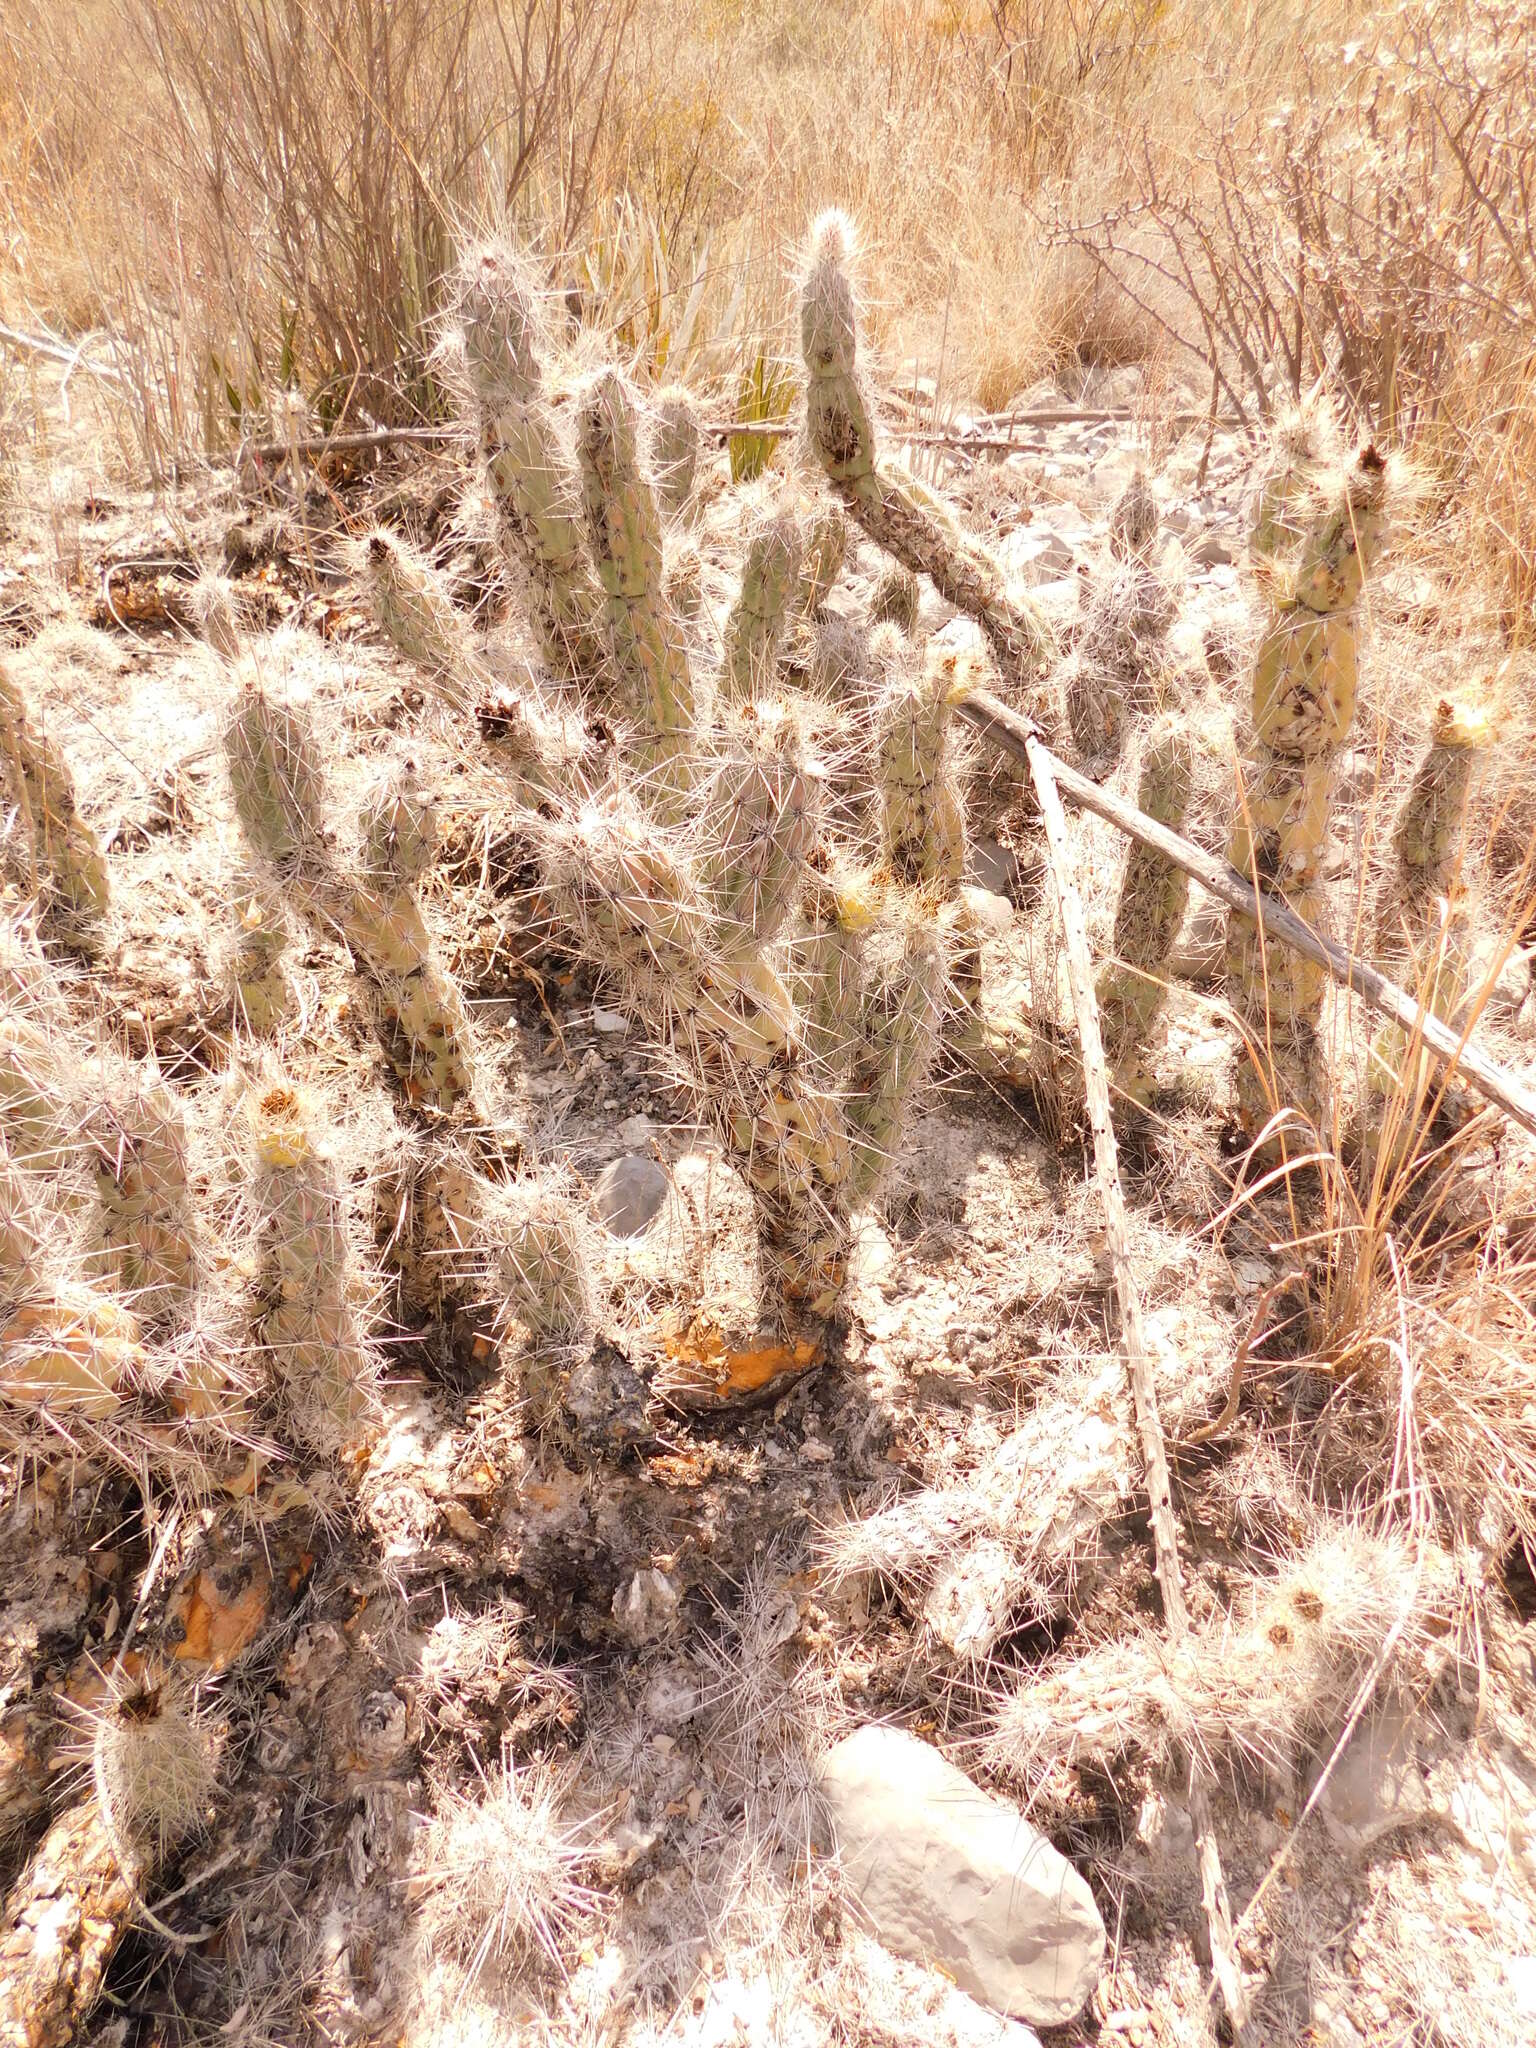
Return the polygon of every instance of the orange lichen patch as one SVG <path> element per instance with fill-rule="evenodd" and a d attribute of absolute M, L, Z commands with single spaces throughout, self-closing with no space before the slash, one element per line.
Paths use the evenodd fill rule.
<path fill-rule="evenodd" d="M 136 1384 L 146 1361 L 133 1315 L 106 1298 L 68 1294 L 20 1307 L 0 1335 L 0 1394 L 17 1403 L 98 1421 L 108 1419 Z"/>
<path fill-rule="evenodd" d="M 124 1652 L 113 1668 L 111 1681 L 100 1663 L 87 1656 L 79 1656 L 71 1666 L 63 1688 L 63 1695 L 74 1705 L 88 1709 L 96 1706 L 108 1697 L 111 1684 L 126 1681 L 128 1686 L 134 1686 L 144 1677 L 146 1666 L 142 1653 L 131 1649 Z"/>
<path fill-rule="evenodd" d="M 723 1401 L 762 1393 L 780 1381 L 792 1379 L 824 1362 L 825 1352 L 820 1342 L 805 1339 L 742 1349 L 732 1347 L 715 1325 L 695 1322 L 683 1335 L 665 1338 L 665 1348 L 672 1367 L 669 1391 L 687 1398 L 712 1398 Z"/>
<path fill-rule="evenodd" d="M 196 1661 L 221 1671 L 251 1642 L 266 1620 L 270 1606 L 271 1582 L 259 1575 L 234 1592 L 226 1594 L 212 1571 L 202 1570 L 181 1590 L 171 1604 L 171 1619 L 182 1624 L 185 1637 L 173 1653 L 178 1661 Z"/>
<path fill-rule="evenodd" d="M 657 1456 L 649 1461 L 648 1471 L 662 1484 L 673 1490 L 697 1488 L 706 1482 L 714 1469 L 714 1461 L 704 1450 L 695 1450 Z"/>

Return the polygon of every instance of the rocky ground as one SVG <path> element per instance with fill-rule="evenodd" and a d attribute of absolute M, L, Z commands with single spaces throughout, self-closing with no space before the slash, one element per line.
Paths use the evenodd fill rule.
<path fill-rule="evenodd" d="M 90 1793 L 92 1726 L 142 1680 L 194 1700 L 218 1757 L 195 1827 L 142 1885 L 98 2002 L 33 2040 L 435 2041 L 1200 2043 L 1220 2037 L 1178 1719 L 1217 1783 L 1215 1823 L 1256 2006 L 1252 2043 L 1517 2045 L 1536 2034 L 1536 1606 L 1515 1533 L 1383 1502 L 1396 1396 L 1345 1395 L 1319 1356 L 1281 1342 L 1251 1366 L 1239 1415 L 1216 1433 L 1238 1349 L 1295 1255 L 1282 1193 L 1222 1218 L 1237 1163 L 1230 1125 L 1232 1039 L 1212 999 L 1210 914 L 1190 906 L 1154 1122 L 1125 1158 L 1189 1579 L 1195 1648 L 1169 1666 L 1096 1200 L 1082 1140 L 1024 1093 L 946 1071 L 860 1241 L 846 1324 L 829 1360 L 769 1392 L 731 1379 L 702 1406 L 669 1373 L 668 1344 L 698 1307 L 751 1299 L 753 1250 L 744 1192 L 635 1029 L 540 921 L 527 853 L 486 792 L 496 725 L 452 733 L 374 629 L 338 542 L 384 517 L 431 546 L 510 664 L 518 652 L 486 551 L 455 522 L 461 474 L 452 452 L 306 477 L 204 478 L 155 500 L 114 480 L 96 430 L 42 373 L 15 439 L 0 558 L 3 657 L 67 754 L 113 876 L 111 943 L 88 971 L 60 957 L 70 1040 L 94 1061 L 153 1061 L 187 1107 L 221 1286 L 243 1284 L 236 1130 L 249 1089 L 280 1073 L 320 1098 L 386 1380 L 381 1431 L 356 1470 L 239 1452 L 206 1484 L 179 1488 L 156 1460 L 19 1434 L 0 1517 L 0 1865 L 11 1891 L 0 1956 L 17 1973 L 68 1934 L 68 1878 L 38 1886 L 38 1845 Z M 217 742 L 233 682 L 184 605 L 190 573 L 216 563 L 238 581 L 264 663 L 316 703 L 342 811 L 383 764 L 413 759 L 433 783 L 447 828 L 425 908 L 484 1048 L 490 1143 L 503 1163 L 564 1161 L 588 1205 L 603 1280 L 598 1340 L 572 1364 L 557 1420 L 534 1423 L 516 1343 L 471 1296 L 413 1303 L 387 1271 L 388 1192 L 422 1125 L 396 1088 L 341 945 L 314 934 L 301 962 L 302 1022 L 263 1063 L 235 1040 L 225 973 L 239 844 Z M 1249 610 L 1241 566 L 1253 454 L 1239 435 L 1166 425 L 1137 372 L 1029 399 L 1036 410 L 1105 406 L 1134 416 L 1019 428 L 1017 452 L 945 460 L 942 480 L 1005 563 L 1065 623 L 1100 561 L 1107 512 L 1150 447 L 1177 627 L 1215 763 L 1238 725 Z M 1380 583 L 1338 847 L 1346 869 L 1405 782 L 1426 703 L 1473 658 L 1440 624 L 1435 588 L 1407 557 Z M 1053 905 L 1003 840 L 973 849 L 977 874 L 1007 905 L 988 955 L 994 976 L 1054 977 Z M 1502 1204 L 1504 1244 L 1529 1231 L 1529 1150 L 1490 1128 L 1458 1216 Z M 1513 956 L 1485 1019 L 1490 1046 L 1529 1072 L 1536 1019 L 1528 956 Z M 1121 847 L 1107 827 L 1073 823 L 1094 940 L 1105 944 Z M 838 601 L 856 613 L 880 574 L 872 549 L 850 563 Z M 1220 775 L 1210 770 L 1191 829 L 1222 846 Z M 963 642 L 972 630 L 926 594 L 919 630 Z M 706 575 L 729 568 L 729 516 L 703 529 Z"/>

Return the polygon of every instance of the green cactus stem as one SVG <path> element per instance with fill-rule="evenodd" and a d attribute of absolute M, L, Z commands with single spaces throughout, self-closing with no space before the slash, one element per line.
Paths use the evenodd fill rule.
<path fill-rule="evenodd" d="M 674 385 L 662 388 L 656 395 L 651 414 L 650 457 L 657 499 L 663 519 L 670 523 L 684 518 L 692 500 L 704 434 L 703 423 L 696 401 L 684 387 Z"/>
<path fill-rule="evenodd" d="M 375 790 L 365 809 L 358 880 L 343 877 L 331 853 L 324 829 L 325 788 L 309 719 L 301 710 L 248 688 L 239 701 L 226 729 L 226 754 L 240 823 L 252 850 L 274 870 L 286 897 L 313 923 L 343 935 L 378 992 L 386 1049 L 410 1101 L 446 1111 L 472 1088 L 469 1025 L 456 988 L 438 963 L 409 882 L 429 864 L 436 843 L 432 809 L 409 775 Z"/>
<path fill-rule="evenodd" d="M 978 621 L 989 641 L 1006 687 L 1027 696 L 1052 663 L 1054 650 L 1049 627 L 1034 606 L 1009 591 L 1001 568 L 985 549 L 962 532 L 945 506 L 915 482 L 880 466 L 874 421 L 857 366 L 857 320 L 851 275 L 852 231 L 845 216 L 832 211 L 813 224 L 801 295 L 801 338 L 807 377 L 807 418 L 810 443 L 836 493 L 872 540 L 912 573 L 927 576 L 943 598 Z"/>
<path fill-rule="evenodd" d="M 951 652 L 929 658 L 921 675 L 896 673 L 880 703 L 877 769 L 884 847 L 893 872 L 902 882 L 930 884 L 951 895 L 964 878 L 966 851 L 964 804 L 954 764 L 953 705 L 964 689 L 958 656 Z"/>
<path fill-rule="evenodd" d="M 750 538 L 744 556 L 739 589 L 726 626 L 720 688 L 725 701 L 739 705 L 753 702 L 770 693 L 776 680 L 780 647 L 800 577 L 803 548 L 800 526 L 791 512 L 781 510 L 764 518 Z"/>
<path fill-rule="evenodd" d="M 307 1096 L 284 1081 L 254 1092 L 248 1103 L 256 1158 L 253 1190 L 260 1261 L 256 1329 L 277 1408 L 288 1434 L 301 1447 L 324 1457 L 346 1452 L 358 1443 L 376 1406 L 378 1371 L 365 1342 L 355 1305 L 356 1288 L 340 1176 Z"/>
<path fill-rule="evenodd" d="M 592 688 L 605 673 L 604 599 L 586 550 L 576 466 L 546 392 L 541 364 L 537 292 L 528 266 L 509 248 L 491 247 L 469 254 L 460 270 L 457 299 L 460 346 L 471 411 L 504 542 L 528 578 L 532 619 L 547 663 L 555 677 Z"/>
<path fill-rule="evenodd" d="M 100 1104 L 87 1119 L 86 1132 L 101 1208 L 108 1259 L 114 1285 L 131 1298 L 139 1318 L 149 1327 L 169 1321 L 186 1306 L 198 1281 L 198 1259 L 189 1176 L 185 1120 L 179 1106 L 163 1086 L 133 1084 L 114 1101 Z"/>
<path fill-rule="evenodd" d="M 41 885 L 70 922 L 79 941 L 94 946 L 93 931 L 110 907 L 110 885 L 106 864 L 97 842 L 78 810 L 72 776 L 64 756 L 46 732 L 33 722 L 20 688 L 0 664 L 0 764 L 14 828 L 20 840 L 20 862 L 27 884 L 35 893 Z"/>
<path fill-rule="evenodd" d="M 1263 592 L 1271 615 L 1255 661 L 1252 698 L 1253 736 L 1228 858 L 1263 889 L 1282 892 L 1292 909 L 1312 923 L 1323 913 L 1319 876 L 1330 829 L 1336 761 L 1355 714 L 1357 661 L 1354 606 L 1385 537 L 1387 468 L 1379 452 L 1366 447 L 1343 474 L 1305 473 L 1298 457 L 1262 505 L 1256 535 L 1263 539 Z M 1238 1110 L 1249 1132 L 1260 1130 L 1277 1107 L 1296 1106 L 1321 1128 L 1329 1115 L 1325 1064 L 1318 1042 L 1325 978 L 1317 968 L 1262 945 L 1252 920 L 1233 912 L 1228 935 L 1228 990 L 1256 1055 L 1239 1059 Z"/>
<path fill-rule="evenodd" d="M 848 521 L 837 505 L 823 503 L 806 519 L 797 609 L 806 620 L 816 620 L 822 613 L 844 567 L 849 541 Z"/>
<path fill-rule="evenodd" d="M 649 762 L 682 777 L 693 737 L 694 695 L 687 645 L 664 591 L 660 518 L 652 489 L 639 464 L 635 400 L 621 376 L 605 369 L 587 384 L 578 406 L 578 444 L 583 494 L 593 555 L 605 594 L 617 698 L 641 731 Z"/>
<path fill-rule="evenodd" d="M 1151 1100 L 1152 1080 L 1149 1063 L 1153 1034 L 1166 1002 L 1168 964 L 1188 901 L 1189 876 L 1153 849 L 1134 841 L 1129 850 L 1117 904 L 1113 941 L 1115 962 L 1100 974 L 1097 993 L 1104 1045 L 1114 1089 L 1121 1101 L 1144 1105 Z M 1176 722 L 1165 720 L 1148 735 L 1138 788 L 1138 805 L 1145 814 L 1176 831 L 1182 831 L 1192 788 L 1194 752 L 1189 738 Z"/>

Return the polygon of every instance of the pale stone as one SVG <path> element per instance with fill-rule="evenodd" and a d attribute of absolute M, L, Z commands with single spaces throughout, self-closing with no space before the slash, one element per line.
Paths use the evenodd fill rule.
<path fill-rule="evenodd" d="M 836 1745 L 822 1764 L 820 1780 L 848 1883 L 884 1946 L 946 1973 L 963 1991 L 999 2012 L 1035 2024 L 1063 2024 L 1081 2011 L 1098 1978 L 1106 1945 L 1103 1922 L 1084 1879 L 1013 1807 L 985 1793 L 930 1746 L 896 1728 L 868 1726 Z"/>
<path fill-rule="evenodd" d="M 670 1181 L 664 1167 L 652 1156 L 637 1151 L 612 1162 L 599 1176 L 592 1195 L 595 1211 L 609 1233 L 616 1238 L 631 1238 L 644 1234 L 666 1203 Z"/>

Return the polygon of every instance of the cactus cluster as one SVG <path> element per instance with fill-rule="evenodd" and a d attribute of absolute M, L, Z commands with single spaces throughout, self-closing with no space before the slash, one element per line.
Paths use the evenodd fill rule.
<path fill-rule="evenodd" d="M 313 924 L 340 933 L 361 962 L 378 996 L 382 1036 L 409 1100 L 447 1110 L 470 1091 L 472 1078 L 468 1023 L 457 990 L 437 961 L 412 886 L 429 864 L 436 843 L 433 810 L 407 770 L 373 793 L 365 809 L 355 878 L 333 857 L 325 825 L 326 790 L 309 718 L 303 709 L 245 685 L 225 728 L 225 752 L 237 815 L 247 841 L 280 889 Z M 236 973 L 245 1012 L 269 1013 L 267 993 L 278 967 L 264 943 L 254 959 L 237 953 Z M 267 933 L 267 914 L 259 907 L 252 927 L 249 897 L 241 918 L 241 934 Z"/>
<path fill-rule="evenodd" d="M 1313 925 L 1323 921 L 1321 870 L 1331 824 L 1336 763 L 1354 716 L 1356 693 L 1355 605 L 1385 537 L 1387 465 L 1374 446 L 1365 448 L 1345 467 L 1327 464 L 1298 436 L 1281 447 L 1279 465 L 1261 489 L 1250 552 L 1269 615 L 1253 671 L 1251 742 L 1229 854 L 1232 865 Z M 1278 1108 L 1293 1105 L 1326 1129 L 1329 1105 L 1319 1032 L 1326 978 L 1324 970 L 1292 951 L 1266 944 L 1255 920 L 1234 912 L 1228 926 L 1227 964 L 1230 995 L 1250 1044 L 1238 1073 L 1239 1110 L 1246 1128 L 1255 1134 Z"/>

